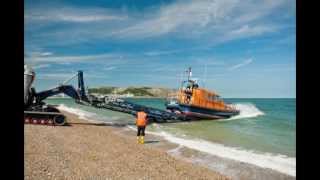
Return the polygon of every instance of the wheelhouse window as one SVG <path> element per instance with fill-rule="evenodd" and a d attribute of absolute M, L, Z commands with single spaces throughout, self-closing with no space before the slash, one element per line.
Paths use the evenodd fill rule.
<path fill-rule="evenodd" d="M 220 101 L 220 99 L 221 101 L 220 96 L 207 94 L 207 100 L 212 101 Z"/>

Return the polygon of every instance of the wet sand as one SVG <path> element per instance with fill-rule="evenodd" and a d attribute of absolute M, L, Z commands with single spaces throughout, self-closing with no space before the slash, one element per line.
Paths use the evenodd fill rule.
<path fill-rule="evenodd" d="M 81 120 L 74 115 L 64 112 L 68 119 L 69 126 L 46 126 L 25 124 L 25 148 L 24 152 L 25 158 L 25 179 L 39 180 L 52 179 L 131 179 L 231 179 L 226 176 L 220 174 L 209 169 L 174 157 L 168 154 L 165 150 L 174 149 L 176 145 L 166 142 L 160 142 L 162 140 L 153 136 L 147 136 L 145 145 L 137 144 L 134 132 L 122 127 L 114 126 L 113 127 Z"/>

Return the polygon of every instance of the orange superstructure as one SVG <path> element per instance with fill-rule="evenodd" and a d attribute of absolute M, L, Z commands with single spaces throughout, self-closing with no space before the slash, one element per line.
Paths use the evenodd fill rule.
<path fill-rule="evenodd" d="M 225 110 L 227 110 L 225 111 L 234 109 L 230 106 L 225 104 L 224 101 L 219 98 L 219 95 L 213 92 L 211 92 L 205 89 L 199 88 L 195 89 L 192 89 L 190 100 L 188 98 L 186 92 L 185 94 L 185 90 L 180 90 L 178 93 L 178 102 L 182 104 L 191 105 L 195 106 L 210 109 Z"/>

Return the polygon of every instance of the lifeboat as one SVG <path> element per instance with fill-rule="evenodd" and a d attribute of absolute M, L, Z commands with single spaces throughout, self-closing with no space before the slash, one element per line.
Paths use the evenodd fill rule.
<path fill-rule="evenodd" d="M 228 104 L 223 101 L 218 94 L 212 91 L 199 87 L 197 80 L 191 78 L 192 74 L 190 67 L 186 72 L 188 73 L 188 80 L 182 81 L 181 86 L 178 91 L 173 96 L 171 95 L 165 104 L 167 110 L 179 114 L 183 114 L 186 118 L 191 120 L 198 119 L 208 119 L 208 120 L 229 118 L 233 116 L 237 115 L 241 112 L 232 104 Z"/>

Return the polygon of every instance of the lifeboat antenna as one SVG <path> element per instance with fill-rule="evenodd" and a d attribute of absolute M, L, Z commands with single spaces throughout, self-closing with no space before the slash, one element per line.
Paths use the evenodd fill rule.
<path fill-rule="evenodd" d="M 178 72 L 178 84 L 179 84 L 181 85 L 178 85 L 180 90 L 182 87 L 183 82 L 182 84 L 183 80 L 183 75 L 181 71 L 180 75 Z"/>
<path fill-rule="evenodd" d="M 188 75 L 188 81 L 189 81 L 192 75 L 192 71 L 190 66 L 187 71 Z"/>

